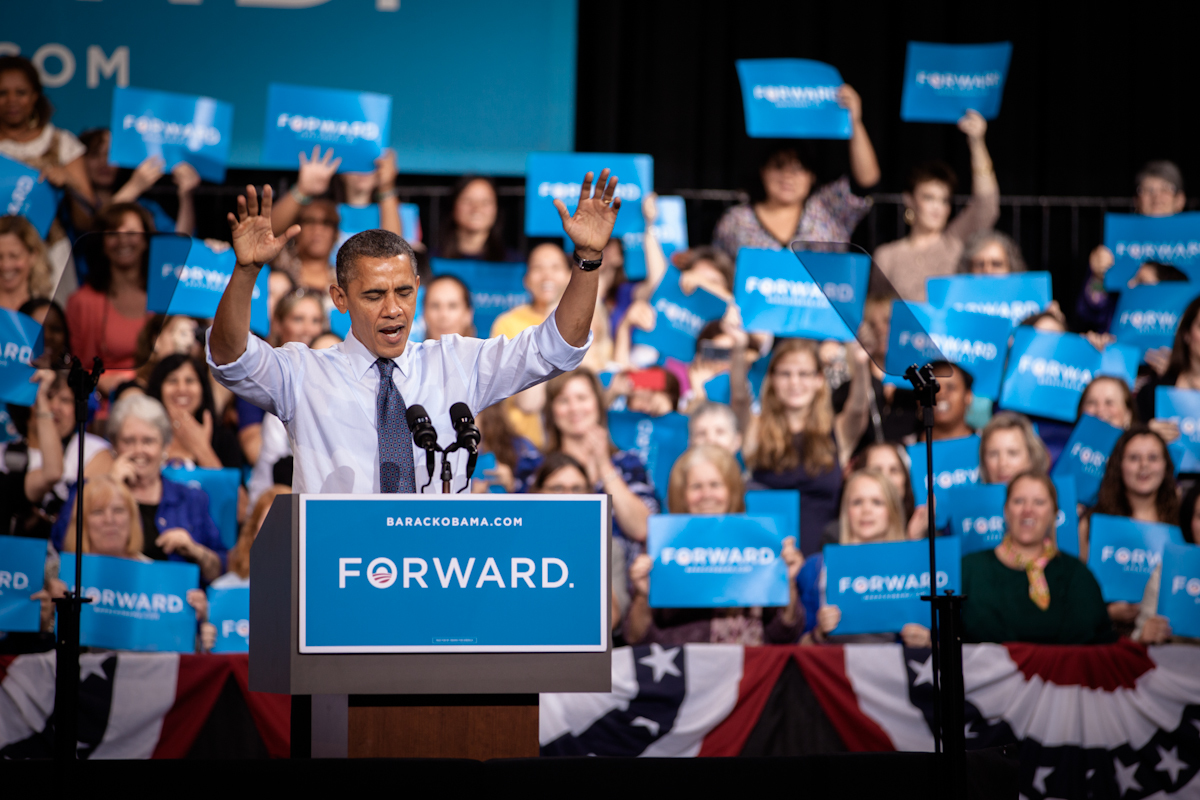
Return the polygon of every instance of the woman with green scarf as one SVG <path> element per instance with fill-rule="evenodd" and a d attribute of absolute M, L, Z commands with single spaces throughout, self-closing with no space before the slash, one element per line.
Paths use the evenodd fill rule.
<path fill-rule="evenodd" d="M 962 560 L 964 642 L 1026 642 L 1046 644 L 1095 644 L 1116 641 L 1099 585 L 1087 567 L 1077 559 L 1058 550 L 1054 542 L 1058 509 L 1056 488 L 1048 476 L 1041 472 L 1027 471 L 1016 476 L 1009 484 L 1005 507 L 1006 534 L 997 548 L 970 554 Z"/>

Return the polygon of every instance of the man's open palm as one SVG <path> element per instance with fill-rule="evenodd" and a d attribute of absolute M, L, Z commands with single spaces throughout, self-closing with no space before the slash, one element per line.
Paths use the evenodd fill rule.
<path fill-rule="evenodd" d="M 582 183 L 579 203 L 574 214 L 569 216 L 565 203 L 558 199 L 553 200 L 562 220 L 564 230 L 581 253 L 596 254 L 603 250 L 610 239 L 621 203 L 620 198 L 615 196 L 618 180 L 616 176 L 609 177 L 609 169 L 601 171 L 593 193 L 592 187 L 593 173 L 588 171 Z"/>
<path fill-rule="evenodd" d="M 261 209 L 259 205 L 255 188 L 251 185 L 246 187 L 246 195 L 238 197 L 238 211 L 236 216 L 232 213 L 228 214 L 237 264 L 241 266 L 260 266 L 274 260 L 290 240 L 300 232 L 300 225 L 292 225 L 280 237 L 273 234 L 271 223 L 272 190 L 269 185 L 264 187 Z"/>

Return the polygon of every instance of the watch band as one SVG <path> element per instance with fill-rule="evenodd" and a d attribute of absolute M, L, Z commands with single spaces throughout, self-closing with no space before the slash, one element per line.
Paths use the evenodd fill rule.
<path fill-rule="evenodd" d="M 301 192 L 295 185 L 289 191 L 289 193 L 298 204 L 302 206 L 306 206 L 312 203 L 314 198 Z"/>
<path fill-rule="evenodd" d="M 573 251 L 572 257 L 576 265 L 583 271 L 593 271 L 599 268 L 602 264 L 602 259 L 590 260 L 585 260 L 579 255 L 577 251 Z"/>

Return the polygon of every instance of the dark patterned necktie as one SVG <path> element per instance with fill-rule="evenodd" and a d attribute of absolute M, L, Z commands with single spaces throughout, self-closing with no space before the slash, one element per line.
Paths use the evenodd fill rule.
<path fill-rule="evenodd" d="M 416 493 L 412 435 L 406 419 L 407 407 L 392 378 L 392 374 L 395 364 L 391 359 L 380 358 L 376 361 L 380 374 L 380 384 L 377 401 L 380 472 L 380 493 Z"/>

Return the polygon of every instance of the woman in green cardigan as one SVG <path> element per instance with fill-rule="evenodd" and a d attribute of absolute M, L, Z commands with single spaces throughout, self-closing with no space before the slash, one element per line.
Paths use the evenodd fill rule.
<path fill-rule="evenodd" d="M 1056 488 L 1048 476 L 1041 472 L 1027 471 L 1016 476 L 1009 484 L 1005 507 L 1006 535 L 996 548 L 971 554 L 962 559 L 963 618 L 964 642 L 1027 642 L 1045 644 L 1095 644 L 1116 641 L 1099 585 L 1087 567 L 1076 558 L 1058 551 L 1053 538 L 1058 509 Z"/>

